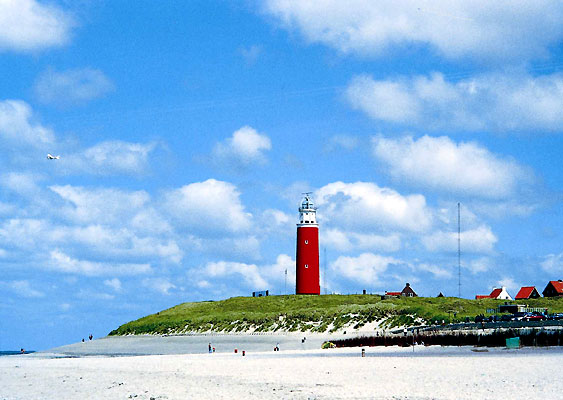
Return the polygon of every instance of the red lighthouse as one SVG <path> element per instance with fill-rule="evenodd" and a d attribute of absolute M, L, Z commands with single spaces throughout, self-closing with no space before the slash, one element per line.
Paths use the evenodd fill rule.
<path fill-rule="evenodd" d="M 297 226 L 296 272 L 296 294 L 313 294 L 320 295 L 319 274 L 319 256 L 318 225 L 316 219 L 316 209 L 310 197 L 310 193 L 306 193 L 299 209 L 300 217 Z"/>

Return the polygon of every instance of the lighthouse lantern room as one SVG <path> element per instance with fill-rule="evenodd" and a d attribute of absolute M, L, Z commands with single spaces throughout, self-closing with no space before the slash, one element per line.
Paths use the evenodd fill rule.
<path fill-rule="evenodd" d="M 316 219 L 316 209 L 309 193 L 305 193 L 304 198 L 299 209 L 299 222 L 297 226 L 296 270 L 296 294 L 313 294 L 320 295 L 319 274 L 319 254 L 318 231 L 318 225 Z"/>

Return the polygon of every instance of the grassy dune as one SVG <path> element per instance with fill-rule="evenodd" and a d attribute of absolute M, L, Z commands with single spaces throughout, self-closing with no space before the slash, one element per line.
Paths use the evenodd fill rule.
<path fill-rule="evenodd" d="M 488 299 L 472 300 L 453 298 L 397 298 L 381 300 L 380 295 L 326 295 L 318 296 L 285 295 L 254 298 L 248 297 L 237 297 L 219 301 L 184 303 L 163 311 L 126 323 L 110 333 L 110 335 L 149 334 L 167 334 L 197 332 L 238 332 L 252 330 L 260 332 L 273 331 L 297 331 L 332 332 L 342 328 L 359 328 L 370 322 L 381 321 L 388 327 L 414 324 L 418 322 L 431 323 L 435 321 L 457 322 L 486 313 L 487 308 L 495 308 L 504 301 Z M 550 312 L 563 312 L 563 299 L 542 298 L 523 302 L 531 307 L 547 307 Z"/>

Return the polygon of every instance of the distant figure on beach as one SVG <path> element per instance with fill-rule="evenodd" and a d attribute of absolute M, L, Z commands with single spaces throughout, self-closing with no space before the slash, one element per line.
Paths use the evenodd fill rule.
<path fill-rule="evenodd" d="M 93 336 L 91 333 L 89 336 L 89 337 L 90 342 L 93 338 Z"/>
<path fill-rule="evenodd" d="M 21 354 L 25 354 L 25 349 L 23 348 L 20 349 Z"/>
<path fill-rule="evenodd" d="M 85 340 L 86 339 L 82 338 L 82 342 L 85 342 Z"/>
<path fill-rule="evenodd" d="M 212 353 L 212 347 L 210 342 L 208 345 L 208 349 L 209 353 Z"/>

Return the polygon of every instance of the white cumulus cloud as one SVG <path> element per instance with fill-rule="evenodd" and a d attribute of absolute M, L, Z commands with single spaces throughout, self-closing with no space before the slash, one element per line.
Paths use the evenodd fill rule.
<path fill-rule="evenodd" d="M 345 183 L 341 182 L 334 182 L 322 187 L 315 192 L 315 197 L 318 206 L 322 208 L 322 218 L 341 228 L 365 228 L 382 230 L 397 229 L 418 232 L 428 229 L 432 224 L 432 216 L 430 211 L 427 207 L 425 197 L 421 195 L 410 195 L 404 196 L 394 190 L 387 188 L 382 188 L 372 183 L 366 182 Z"/>
<path fill-rule="evenodd" d="M 247 230 L 251 225 L 252 215 L 246 211 L 240 199 L 240 193 L 232 183 L 210 179 L 203 182 L 198 182 L 186 185 L 178 189 L 172 190 L 165 193 L 164 206 L 167 212 L 176 218 L 178 224 L 187 228 L 196 228 L 202 232 L 213 231 L 239 232 Z"/>
<path fill-rule="evenodd" d="M 67 273 L 89 276 L 120 275 L 138 275 L 151 273 L 153 268 L 148 264 L 121 263 L 106 262 L 97 262 L 75 259 L 57 249 L 50 252 L 49 268 L 56 271 Z"/>
<path fill-rule="evenodd" d="M 35 175 L 30 173 L 20 172 L 8 172 L 10 173 L 0 174 L 0 186 L 13 192 L 27 197 L 36 194 L 40 191 L 40 187 L 37 183 L 39 177 Z"/>
<path fill-rule="evenodd" d="M 263 7 L 264 12 L 275 17 L 284 28 L 300 31 L 308 41 L 321 43 L 334 48 L 345 54 L 382 55 L 393 47 L 403 49 L 407 46 L 417 45 L 430 48 L 447 58 L 473 57 L 498 60 L 543 56 L 547 54 L 549 46 L 559 43 L 563 36 L 563 28 L 560 23 L 563 18 L 563 5 L 559 2 L 540 0 L 532 2 L 521 0 L 502 0 L 494 2 L 438 0 L 427 2 L 408 0 L 350 0 L 346 1 L 332 0 L 305 1 L 299 0 L 268 0 Z"/>
<path fill-rule="evenodd" d="M 273 209 L 267 209 L 263 211 L 262 217 L 265 223 L 274 224 L 276 227 L 289 225 L 291 221 L 291 217 L 287 214 L 279 210 Z"/>
<path fill-rule="evenodd" d="M 347 232 L 334 228 L 327 228 L 320 231 L 320 239 L 323 245 L 338 251 L 346 252 L 356 250 L 366 250 L 392 252 L 399 250 L 401 246 L 401 240 L 399 234 L 393 234 L 386 236 L 374 234 L 365 234 L 354 232 Z"/>
<path fill-rule="evenodd" d="M 169 295 L 171 290 L 178 287 L 167 279 L 163 278 L 146 278 L 142 280 L 142 285 L 147 288 L 157 292 L 163 295 Z"/>
<path fill-rule="evenodd" d="M 516 293 L 521 287 L 521 285 L 515 281 L 512 277 L 504 277 L 499 280 L 495 286 L 496 287 L 505 287 L 509 293 L 512 292 L 512 297 L 514 297 Z"/>
<path fill-rule="evenodd" d="M 494 263 L 492 260 L 487 257 L 481 257 L 476 259 L 470 260 L 470 261 L 466 266 L 462 261 L 462 266 L 469 268 L 473 274 L 475 274 L 489 270 Z"/>
<path fill-rule="evenodd" d="M 543 270 L 549 273 L 554 274 L 559 274 L 559 276 L 563 273 L 563 252 L 558 254 L 550 254 L 544 257 L 544 260 L 540 264 Z"/>
<path fill-rule="evenodd" d="M 10 143 L 35 147 L 43 146 L 54 142 L 55 138 L 53 131 L 36 122 L 33 117 L 33 113 L 31 108 L 26 102 L 17 100 L 5 100 L 0 102 L 0 141 L 6 140 Z"/>
<path fill-rule="evenodd" d="M 372 139 L 374 157 L 388 167 L 388 171 L 396 180 L 407 181 L 418 186 L 429 187 L 443 191 L 460 193 L 488 198 L 500 198 L 512 195 L 519 184 L 528 179 L 528 175 L 522 167 L 512 160 L 502 159 L 476 143 L 468 142 L 455 143 L 447 137 L 434 137 L 424 136 L 415 141 L 411 136 L 400 139 L 390 139 L 378 136 Z"/>
<path fill-rule="evenodd" d="M 525 74 L 503 74 L 493 73 L 450 83 L 440 72 L 427 76 L 404 77 L 388 80 L 375 80 L 369 76 L 359 76 L 354 78 L 349 85 L 346 92 L 347 99 L 354 108 L 361 110 L 376 120 L 408 126 L 424 126 L 430 130 L 453 129 L 462 131 L 531 132 L 545 131 L 552 132 L 559 132 L 563 130 L 563 74 L 559 73 L 536 77 Z"/>
<path fill-rule="evenodd" d="M 281 254 L 276 258 L 276 262 L 273 264 L 262 266 L 259 269 L 263 277 L 269 281 L 281 283 L 282 282 L 287 283 L 286 291 L 292 292 L 295 287 L 296 277 L 295 275 L 296 263 L 294 259 L 288 255 L 284 254 Z M 287 276 L 287 282 L 285 281 Z"/>
<path fill-rule="evenodd" d="M 257 265 L 236 262 L 222 261 L 217 262 L 211 262 L 206 264 L 205 268 L 205 272 L 208 277 L 224 280 L 225 279 L 233 279 L 233 275 L 237 276 L 244 282 L 246 286 L 258 290 L 262 290 L 268 288 L 269 284 L 262 276 Z"/>
<path fill-rule="evenodd" d="M 371 253 L 363 253 L 357 257 L 340 256 L 330 264 L 330 269 L 341 276 L 354 281 L 371 285 L 376 285 L 380 283 L 382 279 L 382 274 L 387 270 L 390 265 L 400 263 L 402 262 L 392 257 L 387 257 Z"/>
<path fill-rule="evenodd" d="M 28 280 L 16 280 L 14 281 L 6 281 L 4 282 L 0 281 L 0 287 L 4 287 L 17 295 L 21 297 L 30 298 L 40 298 L 46 295 L 42 292 L 33 288 Z"/>
<path fill-rule="evenodd" d="M 70 174 L 87 173 L 98 175 L 113 175 L 120 174 L 137 175 L 146 172 L 149 166 L 148 160 L 149 156 L 155 149 L 157 143 L 136 143 L 117 140 L 111 141 L 104 141 L 75 154 L 65 155 L 57 161 L 65 172 Z"/>
<path fill-rule="evenodd" d="M 492 252 L 498 239 L 492 231 L 490 227 L 482 225 L 476 228 L 460 232 L 461 248 L 463 252 L 480 253 L 488 253 Z M 458 245 L 458 232 L 437 231 L 431 234 L 422 236 L 421 240 L 427 250 L 434 252 L 439 251 L 453 252 L 457 251 Z"/>
<path fill-rule="evenodd" d="M 265 152 L 271 149 L 271 142 L 268 136 L 258 133 L 253 127 L 245 126 L 233 133 L 232 137 L 228 138 L 224 141 L 216 144 L 212 153 L 213 159 L 218 163 L 233 164 L 238 167 L 246 167 L 252 164 L 263 164 L 266 160 Z"/>
<path fill-rule="evenodd" d="M 436 279 L 444 279 L 451 278 L 452 276 L 452 271 L 449 269 L 432 264 L 426 263 L 423 263 L 416 265 L 416 269 L 422 271 L 428 272 L 432 274 Z"/>
<path fill-rule="evenodd" d="M 144 191 L 129 192 L 117 189 L 101 188 L 90 188 L 68 185 L 60 186 L 54 185 L 49 187 L 50 190 L 58 195 L 65 201 L 65 205 L 61 210 L 64 216 L 72 220 L 83 223 L 99 223 L 122 222 L 124 218 L 132 216 L 149 202 L 150 196 Z"/>
<path fill-rule="evenodd" d="M 20 248 L 31 249 L 36 248 L 44 242 L 44 239 L 51 238 L 51 240 L 59 234 L 51 231 L 51 236 L 46 235 L 49 231 L 49 227 L 46 221 L 40 219 L 30 218 L 12 218 L 10 219 L 4 220 L 0 227 L 0 238 L 4 245 L 9 245 Z"/>
<path fill-rule="evenodd" d="M 113 278 L 113 279 L 104 280 L 104 285 L 108 286 L 109 287 L 118 292 L 121 291 L 122 287 L 121 281 L 117 278 Z"/>
<path fill-rule="evenodd" d="M 55 46 L 60 46 L 68 43 L 71 28 L 76 24 L 70 14 L 55 5 L 35 0 L 1 0 L 0 5 L 0 50 L 11 50 L 27 52 Z"/>

